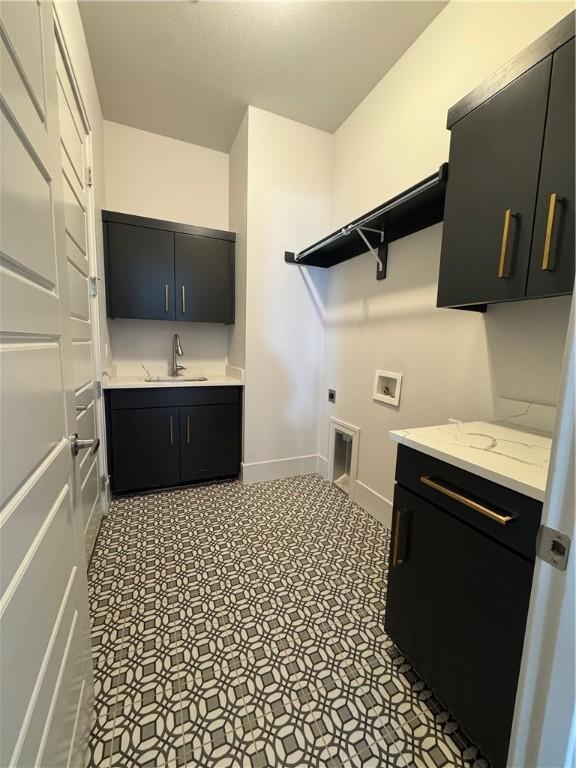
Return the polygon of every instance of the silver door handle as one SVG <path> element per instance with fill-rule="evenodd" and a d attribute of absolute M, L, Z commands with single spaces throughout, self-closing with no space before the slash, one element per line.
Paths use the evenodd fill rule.
<path fill-rule="evenodd" d="M 100 438 L 88 439 L 79 439 L 78 433 L 75 433 L 69 437 L 71 445 L 71 451 L 73 456 L 77 456 L 80 450 L 90 448 L 90 455 L 95 455 L 99 449 L 100 445 Z"/>
<path fill-rule="evenodd" d="M 186 296 L 185 285 L 182 285 L 181 289 L 182 295 L 182 313 L 185 314 L 186 312 Z"/>
<path fill-rule="evenodd" d="M 165 312 L 167 313 L 169 310 L 169 288 L 168 284 L 165 284 L 165 290 L 164 294 L 165 302 Z"/>

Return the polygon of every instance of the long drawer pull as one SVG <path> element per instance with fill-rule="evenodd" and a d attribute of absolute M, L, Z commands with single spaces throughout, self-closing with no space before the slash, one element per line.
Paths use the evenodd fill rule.
<path fill-rule="evenodd" d="M 472 500 L 461 494 L 446 487 L 432 479 L 431 477 L 424 475 L 420 477 L 420 481 L 424 484 L 472 509 L 502 525 L 506 525 L 514 519 L 511 515 L 503 515 L 477 502 Z"/>
<path fill-rule="evenodd" d="M 397 508 L 395 512 L 394 540 L 392 546 L 392 555 L 391 566 L 396 567 L 403 564 L 406 560 L 407 552 L 408 529 L 410 510 Z"/>

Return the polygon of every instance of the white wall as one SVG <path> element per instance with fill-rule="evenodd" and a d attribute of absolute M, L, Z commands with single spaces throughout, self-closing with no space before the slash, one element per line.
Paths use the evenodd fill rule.
<path fill-rule="evenodd" d="M 226 230 L 228 226 L 228 156 L 227 154 L 104 120 L 104 148 L 106 187 L 105 208 L 114 211 Z M 117 376 L 142 375 L 141 362 L 154 374 L 166 375 L 170 357 L 172 335 L 179 332 L 184 350 L 183 363 L 189 371 L 216 374 L 223 374 L 228 354 L 229 327 L 221 325 L 142 320 L 116 320 L 108 320 L 113 365 Z"/>
<path fill-rule="evenodd" d="M 438 225 L 390 245 L 387 278 L 376 283 L 373 258 L 368 254 L 328 271 L 326 340 L 321 425 L 321 452 L 326 457 L 329 415 L 336 416 L 361 427 L 358 479 L 361 503 L 386 520 L 393 491 L 395 447 L 387 438 L 389 429 L 440 423 L 451 417 L 462 419 L 491 417 L 500 412 L 499 397 L 550 404 L 555 403 L 570 302 L 563 299 L 527 302 L 489 308 L 486 314 L 435 308 L 442 226 Z M 449 134 L 445 127 L 447 108 L 570 11 L 570 3 L 451 3 L 445 8 L 335 134 L 331 224 L 332 230 L 434 172 L 448 158 Z M 371 401 L 374 371 L 380 367 L 404 373 L 402 400 L 398 409 Z M 326 403 L 327 387 L 337 389 L 336 406 Z M 517 402 L 507 412 L 518 411 Z"/>
<path fill-rule="evenodd" d="M 228 155 L 220 152 L 105 120 L 104 125 L 104 138 L 106 189 L 106 207 L 114 211 L 226 230 L 228 229 Z"/>
<path fill-rule="evenodd" d="M 332 148 L 332 135 L 250 106 L 248 117 L 248 163 L 246 345 L 244 478 L 247 482 L 315 470 L 318 448 L 318 412 L 323 354 L 322 280 L 326 277 L 283 263 L 284 250 L 298 250 L 321 236 L 329 224 Z"/>
<path fill-rule="evenodd" d="M 246 292 L 247 270 L 247 226 L 248 204 L 248 125 L 249 115 L 247 111 L 230 150 L 229 163 L 229 205 L 230 229 L 237 234 L 235 253 L 235 288 L 236 322 L 230 329 L 229 364 L 241 369 L 245 369 L 246 331 Z"/>

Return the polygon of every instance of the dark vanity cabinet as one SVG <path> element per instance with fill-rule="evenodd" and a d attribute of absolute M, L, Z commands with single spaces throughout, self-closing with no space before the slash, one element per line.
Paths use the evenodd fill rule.
<path fill-rule="evenodd" d="M 496 768 L 506 765 L 530 596 L 535 556 L 535 544 L 541 516 L 542 503 L 407 447 L 399 445 L 397 465 L 385 625 L 387 633 L 439 699 Z"/>
<path fill-rule="evenodd" d="M 494 77 L 450 110 L 448 120 L 451 138 L 437 306 L 479 308 L 489 303 L 572 293 L 574 280 L 574 40 L 574 20 L 573 14 Z"/>
<path fill-rule="evenodd" d="M 141 389 L 112 389 L 106 391 L 106 401 L 109 466 L 113 493 L 123 493 L 233 477 L 239 475 L 241 458 L 241 387 L 231 386 L 213 387 L 184 387 Z"/>
<path fill-rule="evenodd" d="M 107 307 L 108 317 L 174 320 L 194 322 L 232 324 L 235 315 L 234 282 L 235 233 L 197 227 L 107 211 L 103 211 Z"/>

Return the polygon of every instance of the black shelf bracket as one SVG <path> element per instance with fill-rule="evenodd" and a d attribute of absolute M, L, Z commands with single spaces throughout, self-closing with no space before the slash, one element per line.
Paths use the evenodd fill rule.
<path fill-rule="evenodd" d="M 444 205 L 448 168 L 447 162 L 440 167 L 439 171 L 321 240 L 297 253 L 285 252 L 285 263 L 328 268 L 367 252 L 371 253 L 377 264 L 376 279 L 381 280 L 386 278 L 387 270 L 388 244 L 439 222 L 443 220 Z M 358 237 L 349 238 L 354 232 Z"/>

